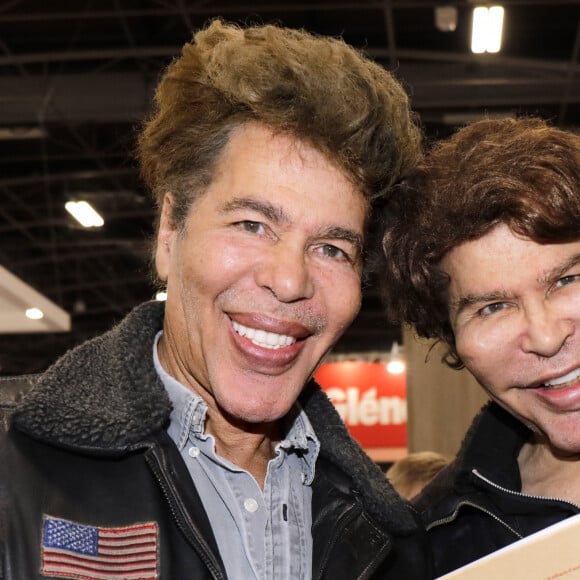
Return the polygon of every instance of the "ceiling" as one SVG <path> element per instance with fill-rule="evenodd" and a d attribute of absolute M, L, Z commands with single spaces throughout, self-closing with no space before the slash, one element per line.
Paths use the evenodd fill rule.
<path fill-rule="evenodd" d="M 564 127 L 577 130 L 580 125 L 580 1 L 503 1 L 506 11 L 503 51 L 497 55 L 472 55 L 469 50 L 470 2 L 338 0 L 281 1 L 195 0 L 1 0 L 0 5 L 0 263 L 71 315 L 71 332 L 32 334 L 5 334 L 0 336 L 0 374 L 39 371 L 66 349 L 106 329 L 139 302 L 152 298 L 154 290 L 149 277 L 149 243 L 154 212 L 149 197 L 139 180 L 132 155 L 136 125 L 148 110 L 152 92 L 161 70 L 199 27 L 215 16 L 238 22 L 272 22 L 339 37 L 362 49 L 401 79 L 430 139 L 448 135 L 461 123 L 484 114 L 531 113 L 541 115 Z M 386 351 L 400 337 L 398 328 L 386 324 L 374 283 L 366 288 L 361 314 L 336 348 L 337 352 Z M 64 210 L 64 202 L 82 193 L 106 219 L 105 228 L 90 231 L 77 226 Z M 434 8 L 445 4 L 457 7 L 458 20 L 455 32 L 442 32 L 435 27 Z"/>

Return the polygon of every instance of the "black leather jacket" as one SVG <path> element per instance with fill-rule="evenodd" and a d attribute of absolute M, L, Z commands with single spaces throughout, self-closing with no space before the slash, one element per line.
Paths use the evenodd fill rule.
<path fill-rule="evenodd" d="M 437 577 L 579 512 L 580 507 L 563 500 L 531 496 L 520 493 L 521 483 L 517 459 L 520 449 L 531 433 L 527 428 L 495 403 L 491 403 L 483 409 L 470 428 L 455 461 L 441 472 L 423 491 L 414 503 L 421 513 L 432 545 Z"/>
<path fill-rule="evenodd" d="M 137 308 L 118 327 L 70 352 L 37 379 L 0 381 L 0 404 L 5 428 L 0 431 L 0 580 L 30 580 L 48 577 L 40 572 L 51 540 L 43 530 L 43 518 L 56 518 L 100 530 L 115 530 L 136 524 L 153 523 L 158 531 L 153 552 L 159 580 L 224 579 L 225 572 L 205 510 L 178 450 L 165 431 L 171 407 L 152 364 L 152 343 L 163 319 L 163 305 L 149 303 Z M 383 475 L 351 439 L 326 396 L 312 382 L 304 391 L 300 400 L 322 444 L 313 485 L 313 579 L 379 578 L 408 580 L 432 578 L 430 554 L 418 514 L 395 494 Z M 91 580 L 91 572 L 84 571 L 75 577 Z M 34 388 L 18 403 L 32 381 Z"/>

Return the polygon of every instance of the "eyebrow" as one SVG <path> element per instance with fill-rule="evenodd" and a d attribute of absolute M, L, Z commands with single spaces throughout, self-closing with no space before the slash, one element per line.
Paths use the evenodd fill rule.
<path fill-rule="evenodd" d="M 277 223 L 288 224 L 291 220 L 284 210 L 270 203 L 249 198 L 238 197 L 230 201 L 224 205 L 221 211 L 225 213 L 242 209 L 249 209 L 263 215 L 267 218 Z M 318 237 L 343 240 L 353 245 L 359 254 L 363 253 L 364 241 L 363 236 L 352 230 L 338 226 L 331 226 L 319 233 Z"/>
<path fill-rule="evenodd" d="M 539 281 L 543 283 L 550 283 L 564 276 L 567 271 L 580 263 L 580 254 L 575 254 L 569 258 L 563 263 L 548 271 L 542 275 Z"/>
<path fill-rule="evenodd" d="M 364 245 L 363 236 L 349 229 L 336 226 L 335 227 L 331 227 L 323 231 L 320 236 L 322 238 L 336 239 L 345 241 L 353 245 L 357 249 L 358 254 L 362 254 Z"/>
<path fill-rule="evenodd" d="M 242 209 L 249 209 L 261 214 L 273 221 L 277 223 L 287 223 L 291 220 L 281 208 L 277 207 L 270 203 L 249 198 L 237 197 L 225 204 L 222 208 L 222 213 L 226 213 Z"/>

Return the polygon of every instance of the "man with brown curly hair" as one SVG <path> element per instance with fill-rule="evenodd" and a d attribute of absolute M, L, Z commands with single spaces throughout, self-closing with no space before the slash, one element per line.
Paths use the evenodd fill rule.
<path fill-rule="evenodd" d="M 385 256 L 384 281 L 387 301 L 394 317 L 412 324 L 420 336 L 437 339 L 448 347 L 446 361 L 453 368 L 467 367 L 492 400 L 475 420 L 454 463 L 438 475 L 417 500 L 433 544 L 438 576 L 580 512 L 580 136 L 532 119 L 484 120 L 463 128 L 446 141 L 439 142 L 411 176 L 391 207 L 394 219 L 384 239 Z"/>
<path fill-rule="evenodd" d="M 13 410 L 9 432 L 0 439 L 0 577 L 7 580 L 46 577 L 148 579 L 268 579 L 273 580 L 358 578 L 415 579 L 431 577 L 426 538 L 418 517 L 389 486 L 381 472 L 350 437 L 334 408 L 310 376 L 357 314 L 361 299 L 361 277 L 371 208 L 420 156 L 420 135 L 400 84 L 386 71 L 339 40 L 272 26 L 241 28 L 216 21 L 197 34 L 165 72 L 156 90 L 154 111 L 140 132 L 138 151 L 142 175 L 160 207 L 154 257 L 157 276 L 167 289 L 167 302 L 140 305 L 110 332 L 68 353 L 36 381 L 25 401 Z"/>

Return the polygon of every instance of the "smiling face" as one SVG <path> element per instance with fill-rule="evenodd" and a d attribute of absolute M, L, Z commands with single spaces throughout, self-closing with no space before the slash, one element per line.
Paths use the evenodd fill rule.
<path fill-rule="evenodd" d="M 450 317 L 459 356 L 490 396 L 533 430 L 539 442 L 544 443 L 559 454 L 580 454 L 580 241 L 560 244 L 540 244 L 514 235 L 506 225 L 499 225 L 480 239 L 464 243 L 452 250 L 442 261 L 442 268 L 450 277 L 449 297 Z"/>
<path fill-rule="evenodd" d="M 234 132 L 219 162 L 213 183 L 192 206 L 182 232 L 173 227 L 170 217 L 171 195 L 166 196 L 159 230 L 156 263 L 159 276 L 168 283 L 164 333 L 160 347 L 161 361 L 167 371 L 204 398 L 214 413 L 239 421 L 254 423 L 271 422 L 285 416 L 322 358 L 357 315 L 361 298 L 361 252 L 368 205 L 362 194 L 340 170 L 318 151 L 290 136 L 275 134 L 262 125 L 248 124 Z"/>

